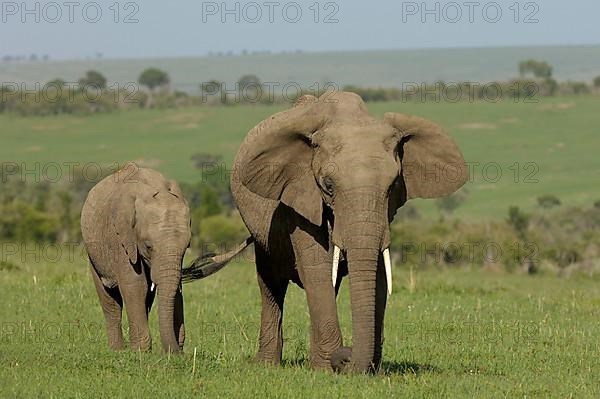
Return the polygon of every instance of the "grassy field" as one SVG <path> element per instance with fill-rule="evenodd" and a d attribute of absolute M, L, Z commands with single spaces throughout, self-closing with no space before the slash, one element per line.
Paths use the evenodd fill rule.
<path fill-rule="evenodd" d="M 241 259 L 211 278 L 184 287 L 187 332 L 186 353 L 182 356 L 161 356 L 155 309 L 151 321 L 155 346 L 154 353 L 110 353 L 107 348 L 103 318 L 86 262 L 80 251 L 63 249 L 55 262 L 55 247 L 25 247 L 27 254 L 7 256 L 8 248 L 0 244 L 0 293 L 0 397 L 193 397 L 313 397 L 317 394 L 330 397 L 599 397 L 600 393 L 600 279 L 574 274 L 569 280 L 547 275 L 495 274 L 472 270 L 416 270 L 413 280 L 406 269 L 395 267 L 394 293 L 388 305 L 383 368 L 377 376 L 346 376 L 312 371 L 308 364 L 308 313 L 303 290 L 291 286 L 286 303 L 284 364 L 281 369 L 260 367 L 251 362 L 257 343 L 260 298 L 251 263 Z M 474 173 L 466 201 L 456 213 L 465 220 L 503 218 L 511 204 L 534 210 L 538 194 L 555 194 L 565 206 L 587 205 L 600 198 L 600 157 L 596 154 L 600 144 L 600 96 L 565 98 L 545 98 L 535 103 L 385 103 L 368 105 L 373 115 L 394 111 L 425 116 L 443 124 L 457 140 Z M 31 182 L 49 175 L 57 163 L 64 174 L 69 162 L 111 164 L 135 159 L 179 180 L 194 182 L 202 177 L 189 158 L 199 152 L 221 154 L 228 166 L 247 131 L 259 121 L 282 108 L 271 106 L 236 106 L 140 111 L 82 117 L 67 116 L 30 118 L 0 115 L 0 161 L 16 162 L 29 172 L 23 177 Z M 351 342 L 349 297 L 346 280 L 338 302 L 345 342 Z M 415 202 L 429 216 L 437 215 L 432 202 Z"/>
<path fill-rule="evenodd" d="M 468 196 L 466 202 L 457 210 L 457 216 L 467 220 L 505 217 L 509 205 L 517 205 L 527 210 L 535 209 L 537 195 L 556 194 L 566 206 L 589 206 L 600 199 L 600 156 L 596 153 L 600 147 L 600 96 L 579 96 L 560 98 L 541 98 L 532 103 L 507 101 L 503 102 L 481 102 L 374 103 L 368 105 L 372 114 L 381 117 L 385 111 L 403 112 L 428 117 L 444 125 L 459 144 L 472 170 L 472 181 L 467 184 Z M 16 162 L 32 172 L 24 177 L 30 181 L 47 176 L 54 178 L 55 165 L 59 164 L 64 175 L 68 173 L 67 162 L 77 162 L 83 165 L 93 162 L 108 166 L 128 160 L 135 160 L 160 170 L 170 177 L 183 181 L 196 181 L 202 178 L 200 171 L 192 166 L 191 155 L 201 152 L 219 154 L 225 159 L 224 178 L 239 145 L 249 129 L 264 118 L 282 108 L 274 106 L 234 106 L 230 107 L 210 107 L 164 110 L 143 110 L 85 117 L 67 116 L 28 118 L 0 115 L 0 161 Z M 414 201 L 427 214 L 437 216 L 431 201 Z M 92 166 L 88 171 L 91 177 L 97 170 Z"/>
<path fill-rule="evenodd" d="M 213 277 L 184 287 L 187 339 L 184 355 L 167 357 L 160 354 L 156 310 L 151 313 L 151 325 L 155 346 L 153 353 L 111 352 L 107 349 L 103 318 L 86 262 L 76 250 L 73 258 L 65 251 L 60 262 L 53 262 L 54 255 L 9 258 L 18 268 L 0 270 L 0 284 L 2 292 L 0 348 L 0 397 L 266 397 L 372 397 L 454 397 L 591 398 L 600 396 L 598 381 L 600 373 L 600 280 L 578 277 L 567 280 L 541 275 L 531 277 L 470 271 L 416 270 L 411 284 L 406 270 L 395 270 L 394 291 L 388 304 L 383 368 L 377 376 L 348 376 L 312 371 L 306 361 L 308 350 L 308 317 L 304 292 L 293 285 L 288 293 L 284 323 L 284 364 L 281 369 L 258 366 L 251 362 L 257 343 L 260 298 L 252 265 L 245 261 L 238 261 Z M 345 342 L 351 342 L 349 298 L 345 279 L 338 302 Z M 51 253 L 38 248 L 38 254 Z"/>

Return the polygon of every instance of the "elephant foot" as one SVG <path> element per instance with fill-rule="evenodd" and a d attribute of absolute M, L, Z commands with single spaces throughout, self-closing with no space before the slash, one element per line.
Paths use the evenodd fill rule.
<path fill-rule="evenodd" d="M 310 365 L 313 370 L 320 371 L 330 371 L 332 370 L 332 366 L 330 361 L 323 361 L 315 362 L 317 361 L 312 361 L 311 360 Z"/>
<path fill-rule="evenodd" d="M 110 343 L 109 344 L 109 349 L 116 352 L 124 350 L 125 348 L 124 342 L 120 341 L 122 342 Z"/>
<path fill-rule="evenodd" d="M 348 347 L 341 347 L 333 352 L 331 356 L 331 366 L 335 372 L 346 372 L 351 361 L 352 348 Z"/>
<path fill-rule="evenodd" d="M 168 354 L 183 354 L 183 347 L 178 344 L 177 342 L 173 344 L 162 344 L 162 349 L 163 353 Z"/>
<path fill-rule="evenodd" d="M 352 347 L 342 347 L 332 353 L 331 360 L 331 366 L 335 372 L 342 373 L 367 373 L 371 374 L 375 373 L 378 368 L 379 364 L 374 362 L 372 362 L 365 367 L 358 365 L 352 361 Z"/>
<path fill-rule="evenodd" d="M 312 369 L 317 370 L 321 370 L 332 371 L 331 356 L 334 350 L 330 349 L 326 351 L 320 349 L 315 352 L 311 351 L 310 356 L 310 365 Z"/>
<path fill-rule="evenodd" d="M 270 355 L 259 352 L 255 356 L 253 360 L 253 363 L 262 365 L 271 366 L 279 366 L 281 363 L 281 356 L 278 356 Z"/>

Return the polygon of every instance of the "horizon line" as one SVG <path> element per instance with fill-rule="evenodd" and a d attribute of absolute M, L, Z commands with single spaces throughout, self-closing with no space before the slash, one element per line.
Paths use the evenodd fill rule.
<path fill-rule="evenodd" d="M 473 50 L 506 49 L 547 48 L 570 47 L 600 47 L 600 43 L 564 44 L 537 44 L 515 45 L 468 46 L 456 46 L 442 47 L 434 46 L 430 47 L 408 48 L 382 48 L 360 49 L 339 49 L 317 50 L 308 50 L 298 49 L 286 51 L 266 50 L 247 50 L 246 54 L 232 50 L 222 51 L 212 51 L 203 55 L 178 55 L 156 56 L 126 57 L 95 57 L 89 56 L 81 58 L 50 58 L 47 60 L 39 59 L 35 61 L 28 59 L 20 61 L 0 62 L 0 66 L 13 63 L 26 64 L 51 63 L 82 61 L 117 61 L 187 59 L 226 57 L 239 57 L 239 58 L 256 56 L 297 55 L 303 55 L 331 53 L 353 53 L 376 52 L 394 52 L 429 51 L 452 50 Z"/>

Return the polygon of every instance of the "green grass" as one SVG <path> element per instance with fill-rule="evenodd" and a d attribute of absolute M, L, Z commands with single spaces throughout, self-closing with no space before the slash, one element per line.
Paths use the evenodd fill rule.
<path fill-rule="evenodd" d="M 396 111 L 428 117 L 444 125 L 459 144 L 466 158 L 473 166 L 473 181 L 467 184 L 468 199 L 456 214 L 464 220 L 504 218 L 509 205 L 518 205 L 527 210 L 535 209 L 537 195 L 555 194 L 568 206 L 589 206 L 600 197 L 597 189 L 600 185 L 600 157 L 597 152 L 600 147 L 600 95 L 560 98 L 542 98 L 536 103 L 511 102 L 409 103 L 370 103 L 369 108 L 374 115 L 381 116 L 387 111 Z M 190 158 L 193 153 L 204 152 L 222 154 L 228 166 L 248 130 L 263 119 L 282 108 L 275 106 L 235 106 L 231 107 L 209 107 L 168 110 L 143 110 L 85 117 L 68 116 L 29 118 L 0 115 L 0 161 L 16 161 L 33 172 L 25 177 L 30 181 L 46 174 L 54 178 L 54 162 L 62 166 L 62 173 L 68 174 L 67 162 L 77 162 L 83 165 L 94 162 L 105 166 L 128 160 L 140 160 L 174 178 L 185 181 L 194 181 L 202 179 L 200 171 L 194 168 Z M 432 201 L 414 201 L 426 214 L 436 216 Z M 93 165 L 87 169 L 89 176 L 94 176 L 96 169 Z M 222 171 L 224 178 L 228 178 L 226 166 Z M 503 175 L 496 179 L 497 167 Z"/>
<path fill-rule="evenodd" d="M 151 313 L 151 326 L 155 347 L 153 353 L 109 352 L 107 346 L 102 314 L 86 262 L 77 254 L 70 261 L 65 251 L 62 261 L 54 263 L 28 255 L 27 259 L 9 258 L 17 267 L 0 269 L 0 284 L 2 291 L 0 350 L 0 397 L 238 397 L 491 397 L 598 397 L 600 390 L 597 378 L 600 373 L 600 280 L 575 276 L 570 280 L 541 275 L 531 277 L 456 270 L 416 270 L 416 289 L 409 291 L 408 272 L 397 267 L 395 271 L 394 294 L 390 297 L 386 319 L 383 369 L 376 376 L 348 376 L 311 370 L 306 360 L 308 352 L 308 317 L 304 292 L 295 286 L 291 287 L 286 301 L 284 363 L 281 368 L 265 367 L 250 363 L 256 348 L 260 315 L 259 294 L 252 266 L 248 261 L 236 262 L 213 277 L 184 287 L 187 338 L 184 356 L 167 356 L 160 354 L 156 309 Z M 351 342 L 349 297 L 346 279 L 338 303 L 345 343 Z"/>

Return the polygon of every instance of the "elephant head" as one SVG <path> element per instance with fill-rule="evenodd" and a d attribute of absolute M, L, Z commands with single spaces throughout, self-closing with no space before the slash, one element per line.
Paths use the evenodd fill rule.
<path fill-rule="evenodd" d="M 109 201 L 112 205 L 112 224 L 121 245 L 127 254 L 132 267 L 137 267 L 142 264 L 149 268 L 151 283 L 157 287 L 159 324 L 162 344 L 164 351 L 178 352 L 183 343 L 183 303 L 181 291 L 182 266 L 183 258 L 191 240 L 190 212 L 181 190 L 175 182 L 166 180 L 160 173 L 150 169 L 140 168 L 130 162 L 115 176 L 114 199 Z"/>
<path fill-rule="evenodd" d="M 313 224 L 331 223 L 332 231 L 329 245 L 333 247 L 332 278 L 335 286 L 337 278 L 337 263 L 342 253 L 348 262 L 352 315 L 353 347 L 344 367 L 356 371 L 367 371 L 378 362 L 381 348 L 377 331 L 382 328 L 383 318 L 376 315 L 383 311 L 377 308 L 377 298 L 391 291 L 391 265 L 389 259 L 390 231 L 389 226 L 398 208 L 411 198 L 434 198 L 451 194 L 466 182 L 467 172 L 463 156 L 455 143 L 438 124 L 421 118 L 393 113 L 387 113 L 382 121 L 369 116 L 365 104 L 357 94 L 330 91 L 319 98 L 305 96 L 293 108 L 266 119 L 249 133 L 236 158 L 233 177 L 249 190 L 262 197 L 283 202 Z"/>

